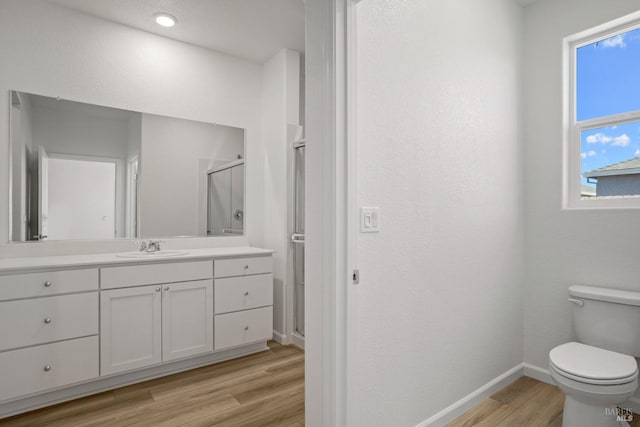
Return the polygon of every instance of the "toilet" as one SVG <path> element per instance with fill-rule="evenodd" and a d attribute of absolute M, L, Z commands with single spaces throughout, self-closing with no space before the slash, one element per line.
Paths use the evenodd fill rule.
<path fill-rule="evenodd" d="M 576 342 L 565 343 L 552 349 L 549 354 L 549 369 L 552 379 L 565 394 L 563 418 L 563 427 L 615 427 L 628 426 L 627 420 L 628 412 L 615 409 L 633 395 L 638 386 L 638 367 L 635 357 L 640 357 L 640 293 L 620 290 L 579 285 L 569 287 L 569 300 L 572 304 L 573 325 Z"/>

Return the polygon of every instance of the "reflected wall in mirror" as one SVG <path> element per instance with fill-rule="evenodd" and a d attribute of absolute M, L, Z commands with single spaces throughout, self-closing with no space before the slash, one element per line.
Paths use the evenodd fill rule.
<path fill-rule="evenodd" d="M 244 129 L 112 108 L 19 92 L 11 90 L 10 135 L 11 178 L 9 212 L 9 236 L 12 241 L 135 238 L 244 234 Z M 211 178 L 229 170 L 228 188 Z"/>

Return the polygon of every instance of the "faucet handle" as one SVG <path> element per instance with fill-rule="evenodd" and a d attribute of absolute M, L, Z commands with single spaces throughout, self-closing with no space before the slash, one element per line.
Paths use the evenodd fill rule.
<path fill-rule="evenodd" d="M 160 251 L 161 249 L 161 244 L 167 242 L 164 240 L 150 240 L 148 246 L 150 248 L 155 248 L 152 250 L 156 251 Z"/>
<path fill-rule="evenodd" d="M 144 241 L 138 241 L 136 242 L 139 246 L 139 251 L 141 252 L 145 252 L 143 251 L 147 250 L 147 243 Z"/>

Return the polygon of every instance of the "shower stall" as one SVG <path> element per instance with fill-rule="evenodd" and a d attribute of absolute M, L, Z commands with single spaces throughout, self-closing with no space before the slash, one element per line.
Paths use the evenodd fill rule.
<path fill-rule="evenodd" d="M 244 159 L 239 159 L 208 171 L 207 182 L 207 205 L 208 209 L 207 216 L 207 235 L 211 236 L 234 235 L 244 235 Z"/>
<path fill-rule="evenodd" d="M 305 226 L 304 222 L 305 192 L 305 140 L 303 139 L 293 143 L 294 151 L 294 232 L 291 237 L 291 241 L 293 245 L 293 261 L 294 269 L 293 273 L 294 287 L 294 296 L 293 342 L 300 347 L 304 347 L 305 320 L 304 299 L 305 301 L 304 260 L 305 255 L 304 238 Z"/>

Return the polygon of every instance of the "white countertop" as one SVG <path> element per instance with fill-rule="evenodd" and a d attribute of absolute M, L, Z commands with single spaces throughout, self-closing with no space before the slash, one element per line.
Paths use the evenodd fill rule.
<path fill-rule="evenodd" d="M 29 257 L 19 258 L 8 258 L 0 259 L 0 273 L 13 273 L 25 270 L 35 270 L 55 268 L 76 267 L 99 266 L 114 264 L 137 264 L 172 261 L 234 257 L 270 255 L 276 251 L 272 250 L 245 246 L 246 247 L 222 247 L 216 248 L 182 249 L 188 253 L 184 255 L 141 258 L 127 258 L 119 257 L 117 253 L 89 254 Z"/>

